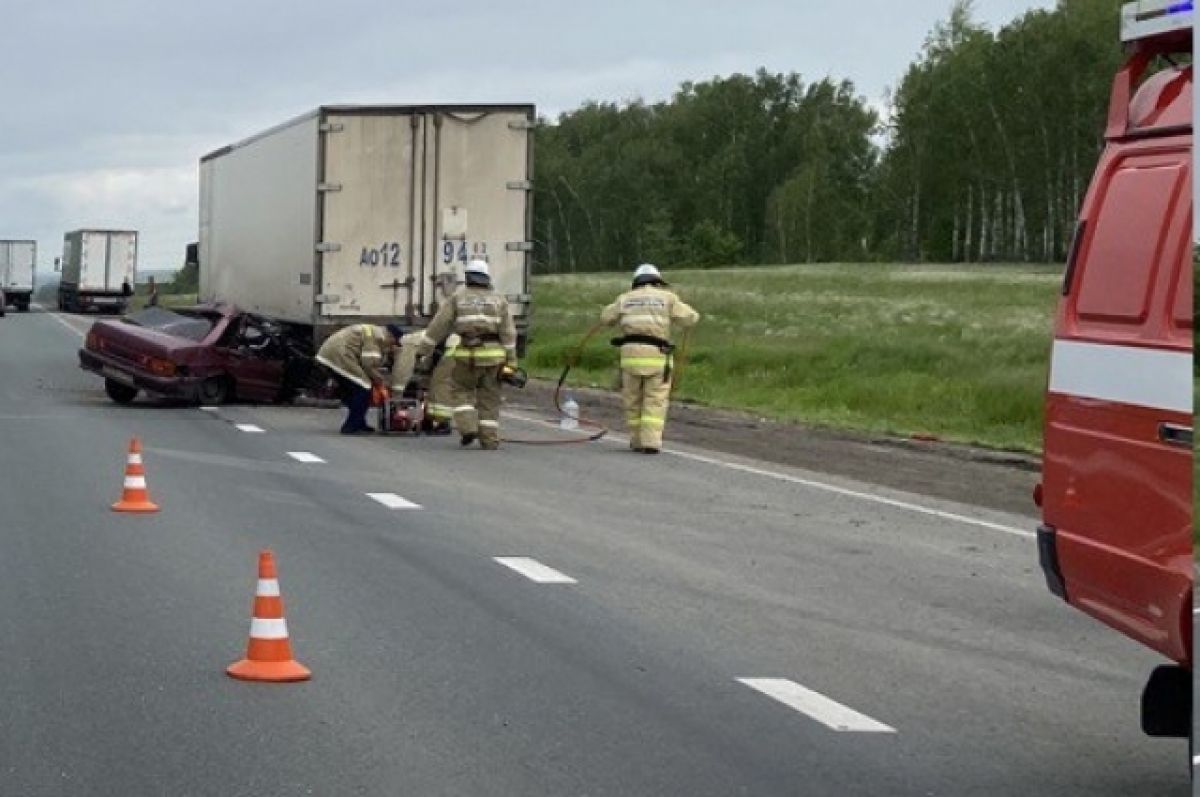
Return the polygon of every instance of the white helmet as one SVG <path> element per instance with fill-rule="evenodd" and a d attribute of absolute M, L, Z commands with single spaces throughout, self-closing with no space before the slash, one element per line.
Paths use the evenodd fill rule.
<path fill-rule="evenodd" d="M 633 286 L 651 283 L 660 283 L 664 285 L 668 283 L 666 283 L 657 267 L 652 264 L 647 263 L 638 266 L 633 277 Z"/>
<path fill-rule="evenodd" d="M 490 278 L 490 272 L 488 263 L 481 259 L 473 259 L 464 267 L 464 274 L 477 274 Z"/>

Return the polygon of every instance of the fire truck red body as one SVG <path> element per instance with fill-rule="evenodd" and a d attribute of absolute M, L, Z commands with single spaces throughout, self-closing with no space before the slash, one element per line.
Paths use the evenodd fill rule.
<path fill-rule="evenodd" d="M 1058 310 L 1047 394 L 1043 478 L 1037 494 L 1044 521 L 1039 531 L 1039 556 L 1050 589 L 1074 606 L 1174 660 L 1178 665 L 1156 673 L 1143 698 L 1143 726 L 1154 735 L 1175 735 L 1190 712 L 1193 571 L 1192 524 L 1192 378 L 1193 320 L 1192 67 L 1163 59 L 1180 52 L 1191 53 L 1191 3 L 1143 2 L 1125 6 L 1122 30 L 1130 56 L 1114 80 L 1104 151 L 1081 209 Z"/>

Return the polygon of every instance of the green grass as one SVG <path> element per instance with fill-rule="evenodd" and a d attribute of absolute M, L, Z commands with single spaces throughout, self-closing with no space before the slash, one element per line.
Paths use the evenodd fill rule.
<path fill-rule="evenodd" d="M 183 307 L 195 305 L 197 301 L 197 294 L 167 294 L 159 292 L 159 307 Z M 129 304 L 129 312 L 134 312 L 145 308 L 148 296 L 140 292 L 132 297 Z"/>
<path fill-rule="evenodd" d="M 1043 394 L 1061 267 L 1037 265 L 935 266 L 837 264 L 682 271 L 667 274 L 680 295 L 702 313 L 678 396 L 711 406 L 749 410 L 768 417 L 830 427 L 900 435 L 933 434 L 945 439 L 1006 449 L 1040 451 Z M 557 377 L 566 356 L 607 303 L 629 284 L 624 273 L 536 277 L 533 324 L 527 365 L 535 375 Z M 613 385 L 617 356 L 604 333 L 591 343 L 571 379 L 577 384 Z"/>

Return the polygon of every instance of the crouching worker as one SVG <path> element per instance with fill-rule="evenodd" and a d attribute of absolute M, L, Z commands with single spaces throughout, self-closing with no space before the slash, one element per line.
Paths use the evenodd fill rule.
<path fill-rule="evenodd" d="M 673 293 L 655 265 L 643 264 L 636 269 L 631 288 L 602 310 L 601 323 L 608 326 L 619 325 L 623 335 L 613 341 L 621 350 L 622 397 L 632 450 L 656 455 L 661 449 L 671 390 L 672 345 L 670 338 L 673 324 L 685 328 L 695 325 L 700 315 Z"/>
<path fill-rule="evenodd" d="M 464 269 L 465 285 L 454 293 L 440 308 L 426 330 L 420 352 L 427 358 L 437 345 L 453 333 L 459 335 L 459 343 L 453 351 L 450 377 L 454 424 L 461 437 L 461 444 L 467 446 L 478 440 L 484 449 L 493 450 L 499 447 L 500 439 L 501 368 L 507 363 L 515 367 L 517 335 L 507 300 L 492 289 L 488 264 L 481 260 L 472 260 Z"/>
<path fill-rule="evenodd" d="M 426 432 L 433 434 L 449 434 L 453 411 L 452 402 L 454 352 L 459 342 L 459 335 L 451 334 L 443 344 L 437 344 L 432 353 L 418 361 L 421 345 L 425 336 L 424 331 L 418 330 L 402 336 L 392 372 L 392 393 L 403 396 L 415 375 L 423 382 L 427 381 L 426 406 Z"/>
<path fill-rule="evenodd" d="M 382 327 L 371 324 L 356 324 L 340 330 L 329 337 L 320 348 L 315 359 L 330 371 L 339 388 L 339 397 L 348 410 L 347 417 L 341 428 L 343 435 L 375 431 L 366 421 L 366 415 L 371 403 L 371 391 L 374 386 L 387 386 L 381 370 L 383 363 L 396 347 L 405 333 L 401 327 L 393 324 Z"/>

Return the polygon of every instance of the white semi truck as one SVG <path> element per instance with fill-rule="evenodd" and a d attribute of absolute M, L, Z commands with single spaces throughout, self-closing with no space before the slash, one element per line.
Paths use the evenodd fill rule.
<path fill-rule="evenodd" d="M 60 310 L 75 312 L 91 309 L 124 312 L 136 281 L 138 242 L 138 233 L 134 231 L 86 229 L 65 233 L 63 255 L 55 270 L 61 270 L 61 280 L 58 295 L 58 306 Z"/>
<path fill-rule="evenodd" d="M 510 299 L 523 345 L 529 313 L 532 246 L 532 140 L 536 114 L 533 105 L 440 105 L 432 106 L 327 106 L 209 154 L 200 161 L 200 299 L 223 301 L 279 321 L 319 340 L 340 326 L 356 322 L 394 322 L 423 327 L 461 276 L 464 263 L 477 256 L 489 262 L 495 287 Z"/>
<path fill-rule="evenodd" d="M 15 307 L 22 312 L 28 311 L 35 287 L 36 275 L 37 245 L 33 240 L 0 240 L 0 292 L 5 298 L 6 303 Z M 5 309 L 0 306 L 0 313 Z"/>

